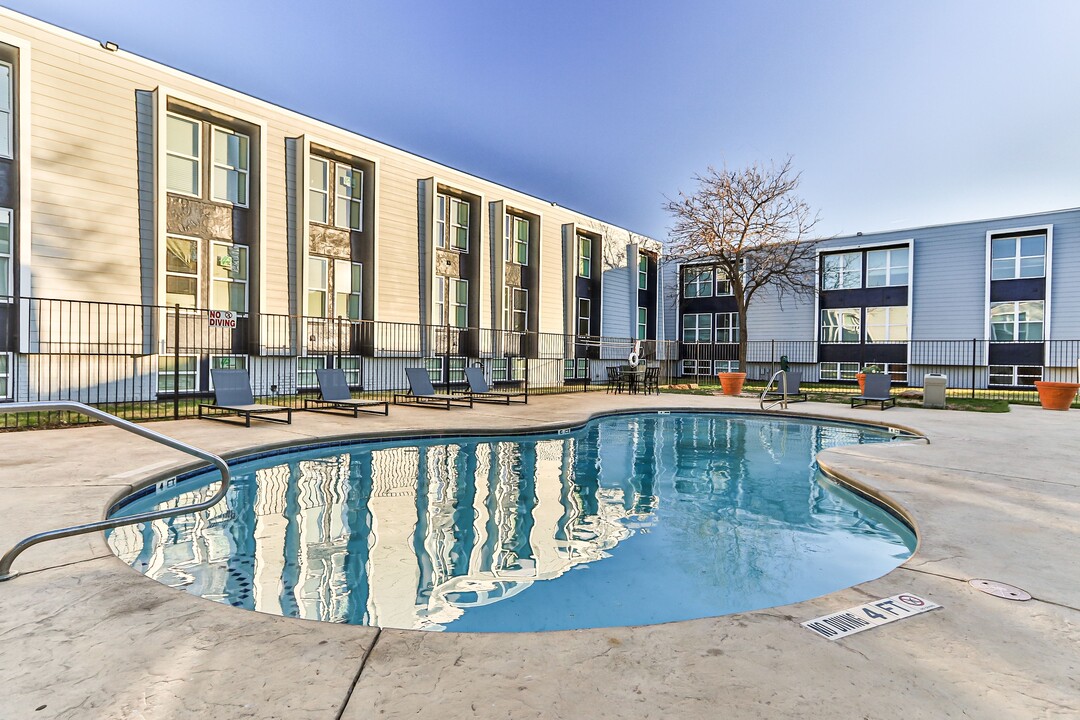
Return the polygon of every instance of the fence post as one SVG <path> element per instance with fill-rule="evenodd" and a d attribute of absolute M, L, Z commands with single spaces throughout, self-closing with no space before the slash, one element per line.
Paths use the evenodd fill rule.
<path fill-rule="evenodd" d="M 529 374 L 530 360 L 526 354 L 525 360 L 524 389 L 525 401 L 527 404 L 529 392 Z M 508 368 L 509 369 L 512 374 L 512 369 Z M 509 364 L 510 360 L 507 361 Z"/>
<path fill-rule="evenodd" d="M 978 340 L 973 338 L 972 343 L 972 362 L 971 385 L 971 397 L 973 400 L 976 396 L 975 388 L 976 390 L 977 354 L 977 346 Z"/>
<path fill-rule="evenodd" d="M 174 307 L 174 358 L 173 385 L 174 389 L 173 406 L 173 420 L 179 419 L 179 375 L 180 377 L 179 365 L 180 325 L 179 327 L 180 309 L 178 302 Z"/>

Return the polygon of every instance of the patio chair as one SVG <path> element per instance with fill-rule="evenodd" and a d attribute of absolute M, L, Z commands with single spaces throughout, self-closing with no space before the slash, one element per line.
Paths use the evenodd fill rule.
<path fill-rule="evenodd" d="M 645 368 L 644 381 L 644 391 L 646 395 L 654 391 L 658 395 L 660 394 L 659 385 L 660 372 L 661 368 L 658 366 L 649 366 Z"/>
<path fill-rule="evenodd" d="M 249 376 L 247 370 L 233 369 L 211 369 L 211 376 L 214 388 L 215 400 L 213 404 L 200 404 L 198 408 L 198 418 L 215 420 L 236 424 L 226 415 L 203 414 L 205 410 L 217 410 L 242 416 L 246 427 L 250 427 L 252 416 L 268 421 L 291 424 L 292 408 L 256 403 L 254 399 Z M 287 414 L 285 419 L 266 416 L 283 412 Z"/>
<path fill-rule="evenodd" d="M 462 406 L 473 407 L 473 399 L 468 395 L 449 395 L 436 393 L 432 385 L 428 371 L 424 368 L 405 368 L 410 390 L 409 394 L 394 394 L 394 404 L 433 405 L 442 407 L 448 411 L 455 406 Z"/>
<path fill-rule="evenodd" d="M 318 412 L 328 412 L 351 411 L 354 417 L 359 417 L 359 412 L 388 415 L 389 402 L 385 401 L 353 398 L 347 382 L 344 370 L 340 368 L 332 369 L 317 369 L 316 373 L 321 397 L 317 399 L 304 399 L 304 405 L 305 409 Z"/>
<path fill-rule="evenodd" d="M 622 371 L 621 367 L 613 366 L 606 367 L 607 377 L 607 392 L 610 393 L 612 392 L 619 393 L 627 386 L 628 379 Z"/>
<path fill-rule="evenodd" d="M 484 376 L 483 369 L 479 367 L 470 367 L 465 369 L 465 374 L 469 388 L 464 394 L 470 397 L 473 401 L 498 403 L 509 405 L 512 401 L 526 403 L 528 402 L 528 395 L 523 392 L 502 392 L 493 390 L 488 384 Z"/>
<path fill-rule="evenodd" d="M 800 391 L 800 385 L 802 377 L 802 372 L 786 371 L 786 393 L 784 393 L 784 381 L 783 377 L 779 378 L 776 388 L 765 393 L 765 399 L 785 399 L 789 402 L 801 402 L 808 401 L 807 393 Z"/>
<path fill-rule="evenodd" d="M 863 395 L 851 397 L 851 408 L 872 403 L 880 403 L 880 409 L 884 410 L 888 406 L 895 406 L 896 400 L 890 393 L 892 378 L 886 374 L 871 373 L 866 375 Z"/>

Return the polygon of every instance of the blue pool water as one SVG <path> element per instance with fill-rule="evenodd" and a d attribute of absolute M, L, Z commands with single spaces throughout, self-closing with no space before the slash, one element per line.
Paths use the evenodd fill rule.
<path fill-rule="evenodd" d="M 723 414 L 656 413 L 605 417 L 563 434 L 361 443 L 292 451 L 236 464 L 235 481 L 225 500 L 207 512 L 113 530 L 108 539 L 117 556 L 155 580 L 214 601 L 285 616 L 386 627 L 457 631 L 530 631 L 645 624 L 735 613 L 803 600 L 879 577 L 910 556 L 916 542 L 909 528 L 886 511 L 829 481 L 813 465 L 815 455 L 826 447 L 891 440 L 883 430 L 808 420 Z M 208 497 L 215 488 L 199 475 L 130 502 L 118 512 L 126 514 L 190 503 Z"/>

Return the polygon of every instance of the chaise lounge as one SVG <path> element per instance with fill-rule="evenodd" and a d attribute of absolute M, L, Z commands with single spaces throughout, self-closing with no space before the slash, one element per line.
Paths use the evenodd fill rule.
<path fill-rule="evenodd" d="M 359 412 L 388 415 L 389 402 L 380 400 L 362 399 L 353 398 L 343 369 L 336 368 L 332 369 L 317 369 L 316 373 L 320 391 L 320 399 L 305 399 L 304 404 L 305 409 L 317 412 L 337 412 L 342 411 L 351 412 L 354 417 L 359 417 Z"/>
<path fill-rule="evenodd" d="M 409 394 L 394 394 L 394 404 L 411 404 L 415 406 L 426 405 L 440 406 L 447 410 L 455 406 L 473 407 L 473 399 L 468 395 L 449 395 L 436 393 L 432 385 L 427 370 L 423 368 L 405 368 L 410 390 Z"/>
<path fill-rule="evenodd" d="M 488 384 L 481 367 L 470 367 L 465 369 L 465 374 L 469 387 L 465 394 L 474 401 L 483 402 L 489 402 L 509 405 L 512 401 L 517 402 L 528 403 L 527 393 L 521 392 L 502 392 L 493 390 Z"/>
<path fill-rule="evenodd" d="M 200 404 L 198 408 L 198 418 L 214 420 L 236 424 L 229 416 L 235 414 L 243 417 L 245 426 L 250 427 L 252 417 L 268 421 L 291 424 L 292 408 L 256 403 L 254 399 L 249 376 L 247 370 L 231 369 L 211 369 L 211 376 L 214 388 L 215 400 L 213 404 Z M 226 415 L 203 414 L 205 410 L 227 411 Z M 286 412 L 286 419 L 271 417 L 267 415 Z"/>

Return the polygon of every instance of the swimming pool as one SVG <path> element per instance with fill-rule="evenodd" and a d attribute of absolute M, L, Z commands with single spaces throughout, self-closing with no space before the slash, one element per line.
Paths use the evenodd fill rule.
<path fill-rule="evenodd" d="M 916 542 L 911 529 L 885 509 L 830 481 L 813 464 L 817 452 L 838 445 L 889 441 L 895 437 L 883 429 L 813 420 L 717 413 L 652 413 L 603 417 L 559 433 L 360 442 L 278 452 L 237 463 L 228 497 L 209 511 L 113 530 L 108 543 L 122 560 L 157 581 L 218 602 L 284 616 L 385 627 L 453 631 L 531 631 L 646 624 L 713 616 L 791 603 L 879 577 L 909 558 Z M 115 509 L 124 515 L 192 502 L 214 492 L 197 473 L 172 485 L 161 483 Z"/>

